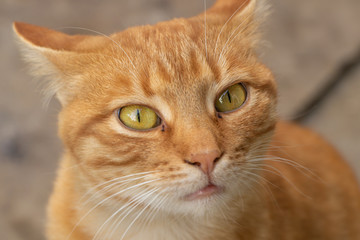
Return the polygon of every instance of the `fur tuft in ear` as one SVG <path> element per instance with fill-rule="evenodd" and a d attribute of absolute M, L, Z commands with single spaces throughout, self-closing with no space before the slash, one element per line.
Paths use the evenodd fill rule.
<path fill-rule="evenodd" d="M 221 31 L 242 30 L 251 30 L 247 32 L 252 33 L 256 32 L 259 26 L 264 20 L 267 16 L 269 12 L 269 5 L 265 2 L 268 0 L 217 0 L 214 5 L 210 8 L 203 14 L 200 15 L 202 18 L 205 13 L 211 24 L 221 26 Z"/>
<path fill-rule="evenodd" d="M 198 16 L 204 20 L 205 18 L 213 35 L 216 36 L 214 46 L 214 53 L 220 60 L 220 62 L 226 62 L 226 57 L 224 56 L 230 55 L 234 52 L 242 55 L 246 60 L 246 56 L 252 56 L 261 40 L 261 33 L 260 26 L 268 12 L 268 8 L 265 0 L 217 0 L 213 6 L 204 13 Z"/>

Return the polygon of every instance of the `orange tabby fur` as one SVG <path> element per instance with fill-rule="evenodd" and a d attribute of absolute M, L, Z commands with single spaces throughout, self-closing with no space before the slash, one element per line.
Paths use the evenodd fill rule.
<path fill-rule="evenodd" d="M 72 36 L 24 23 L 14 23 L 14 29 L 23 43 L 26 57 L 35 67 L 34 74 L 49 77 L 48 95 L 56 94 L 63 107 L 59 117 L 59 134 L 65 145 L 65 151 L 48 209 L 47 237 L 51 240 L 126 239 L 156 240 L 225 239 L 360 239 L 360 191 L 353 173 L 333 148 L 321 138 L 307 129 L 277 120 L 276 113 L 276 86 L 271 72 L 257 60 L 255 49 L 259 38 L 257 30 L 264 3 L 253 0 L 219 0 L 205 13 L 189 19 L 177 19 L 152 26 L 135 27 L 109 36 Z M 133 131 L 122 126 L 115 113 L 121 106 L 139 104 L 152 107 L 163 120 L 161 127 L 146 131 Z M 248 92 L 248 99 L 240 109 L 230 113 L 217 113 L 214 107 L 215 98 L 229 86 L 238 82 L 244 83 Z M 217 161 L 213 172 L 208 176 L 197 167 L 184 162 L 195 154 L 203 154 L 211 151 L 221 151 L 221 158 Z M 213 196 L 193 201 L 184 200 L 185 196 L 209 185 L 209 181 L 224 190 Z M 111 180 L 118 177 L 125 181 L 116 185 Z"/>

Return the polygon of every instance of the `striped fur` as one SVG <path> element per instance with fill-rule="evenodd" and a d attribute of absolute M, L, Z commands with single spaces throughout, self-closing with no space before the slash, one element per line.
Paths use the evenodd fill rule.
<path fill-rule="evenodd" d="M 265 13 L 263 1 L 247 0 L 219 0 L 207 12 L 188 19 L 176 19 L 151 26 L 134 27 L 110 36 L 72 36 L 24 23 L 15 23 L 14 28 L 24 46 L 26 58 L 35 65 L 34 74 L 51 78 L 48 89 L 49 95 L 56 94 L 63 107 L 59 117 L 59 133 L 65 148 L 54 192 L 49 203 L 48 240 L 123 239 L 177 239 L 343 239 L 359 239 L 360 211 L 360 195 L 353 175 L 335 151 L 315 134 L 293 125 L 276 121 L 276 85 L 272 74 L 258 59 L 255 52 L 259 40 L 258 25 Z M 145 105 L 155 110 L 162 120 L 161 127 L 146 131 L 134 131 L 123 126 L 117 117 L 117 109 L 130 104 Z M 230 113 L 217 113 L 214 106 L 215 98 L 228 87 L 239 82 L 243 83 L 248 92 L 248 98 L 242 108 Z M 196 153 L 214 150 L 221 152 L 213 172 L 208 176 L 186 161 Z M 220 193 L 202 200 L 191 201 L 183 200 L 186 196 L 206 186 L 209 181 L 223 189 Z M 324 149 L 322 153 L 315 153 L 311 146 L 318 146 Z M 324 163 L 321 167 L 313 164 L 315 160 Z M 305 139 L 310 139 L 310 145 L 304 144 Z"/>

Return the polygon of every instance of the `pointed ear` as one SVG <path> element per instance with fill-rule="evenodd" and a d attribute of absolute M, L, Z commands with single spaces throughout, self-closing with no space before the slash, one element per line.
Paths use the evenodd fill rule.
<path fill-rule="evenodd" d="M 268 5 L 266 4 L 266 0 L 217 0 L 211 8 L 206 11 L 207 16 L 215 22 L 216 20 L 222 27 L 226 23 L 235 23 L 239 24 L 239 22 L 243 23 L 244 21 L 248 23 L 255 20 L 257 21 L 267 15 Z"/>
<path fill-rule="evenodd" d="M 29 44 L 35 46 L 54 50 L 65 51 L 75 51 L 77 46 L 80 43 L 88 37 L 81 35 L 76 35 L 72 36 L 59 32 L 42 27 L 30 24 L 18 22 L 13 22 L 13 28 L 15 32 L 20 38 L 20 39 Z"/>
<path fill-rule="evenodd" d="M 238 41 L 246 41 L 249 49 L 255 48 L 260 38 L 259 33 L 259 29 L 260 23 L 264 20 L 268 13 L 268 5 L 266 4 L 266 0 L 217 0 L 214 5 L 205 12 L 205 13 L 201 15 L 202 19 L 206 13 L 207 23 L 212 25 L 213 32 L 212 33 L 216 35 L 216 46 L 221 45 L 225 46 Z"/>
<path fill-rule="evenodd" d="M 19 40 L 21 50 L 26 61 L 30 63 L 32 75 L 45 78 L 47 80 L 44 91 L 45 101 L 49 101 L 53 95 L 56 95 L 63 106 L 69 102 L 74 96 L 80 84 L 80 75 L 76 64 L 80 64 L 78 60 L 81 55 L 85 54 L 80 45 L 88 38 L 93 38 L 89 36 L 82 36 L 80 35 L 72 36 L 45 28 L 25 23 L 15 22 L 13 24 L 13 28 Z"/>

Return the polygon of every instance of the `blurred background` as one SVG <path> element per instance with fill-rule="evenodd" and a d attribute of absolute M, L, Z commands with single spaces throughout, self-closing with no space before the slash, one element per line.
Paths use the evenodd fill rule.
<path fill-rule="evenodd" d="M 38 0 L 0 0 L 0 168 L 0 240 L 44 240 L 43 232 L 47 199 L 51 191 L 62 146 L 57 136 L 57 114 L 61 108 L 56 100 L 52 100 L 48 108 L 43 108 L 40 90 L 34 80 L 28 75 L 15 43 L 11 25 L 13 21 L 23 21 L 59 30 L 65 27 L 81 27 L 88 28 L 108 34 L 122 30 L 130 26 L 145 24 L 151 24 L 176 17 L 189 17 L 202 11 L 204 7 L 203 0 Z M 264 24 L 266 45 L 259 53 L 264 62 L 273 70 L 279 85 L 279 110 L 281 117 L 290 120 L 296 118 L 298 112 L 309 100 L 315 96 L 348 60 L 353 58 L 360 49 L 360 0 L 301 0 L 269 0 L 272 6 L 272 14 Z M 348 73 L 328 96 L 302 123 L 320 133 L 335 145 L 360 177 L 360 66 Z M 207 0 L 209 6 L 215 1 Z M 66 32 L 75 33 L 74 29 Z"/>

